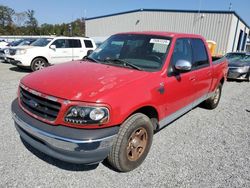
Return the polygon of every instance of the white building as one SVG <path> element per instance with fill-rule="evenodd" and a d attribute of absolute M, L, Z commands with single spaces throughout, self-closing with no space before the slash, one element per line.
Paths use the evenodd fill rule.
<path fill-rule="evenodd" d="M 90 37 L 105 37 L 119 32 L 136 31 L 160 31 L 179 32 L 200 34 L 208 40 L 212 40 L 217 43 L 216 54 L 222 54 L 233 51 L 244 51 L 246 48 L 246 44 L 250 28 L 246 22 L 234 11 L 205 11 L 183 10 L 168 10 L 146 9 L 140 9 L 136 10 L 91 18 L 86 19 L 86 35 Z"/>

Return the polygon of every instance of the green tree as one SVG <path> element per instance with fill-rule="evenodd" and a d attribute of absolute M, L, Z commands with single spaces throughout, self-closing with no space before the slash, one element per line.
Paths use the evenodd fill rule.
<path fill-rule="evenodd" d="M 35 11 L 33 10 L 28 10 L 27 12 L 26 10 L 27 19 L 26 23 L 25 21 L 28 30 L 30 34 L 38 34 L 37 31 L 38 33 L 37 27 L 38 29 L 38 22 L 34 15 L 35 13 Z"/>
<path fill-rule="evenodd" d="M 6 27 L 4 26 L 12 25 L 13 21 L 12 18 L 15 13 L 16 12 L 12 9 L 6 6 L 4 6 L 0 5 L 0 23 L 1 27 Z"/>
<path fill-rule="evenodd" d="M 25 12 L 20 12 L 15 13 L 15 11 L 9 7 L 0 5 L 0 34 L 3 35 L 58 35 L 71 36 L 71 32 L 73 36 L 85 36 L 85 22 L 84 18 L 77 19 L 74 21 L 70 23 L 54 24 L 49 24 L 45 23 L 43 24 L 39 27 L 37 19 L 35 17 L 35 11 L 33 10 L 28 10 Z M 71 25 L 71 31 L 69 31 L 69 25 Z"/>

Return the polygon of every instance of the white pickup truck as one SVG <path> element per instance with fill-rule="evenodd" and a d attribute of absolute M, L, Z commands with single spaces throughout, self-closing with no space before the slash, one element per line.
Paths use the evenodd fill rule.
<path fill-rule="evenodd" d="M 93 40 L 89 38 L 79 37 L 51 37 L 47 38 L 42 38 L 38 39 L 29 46 L 22 47 L 18 48 L 14 48 L 9 50 L 9 55 L 7 55 L 6 60 L 12 64 L 21 67 L 31 68 L 32 71 L 36 71 L 44 68 L 50 65 L 57 64 L 69 61 L 82 59 L 85 56 L 90 52 L 96 48 L 96 46 Z"/>

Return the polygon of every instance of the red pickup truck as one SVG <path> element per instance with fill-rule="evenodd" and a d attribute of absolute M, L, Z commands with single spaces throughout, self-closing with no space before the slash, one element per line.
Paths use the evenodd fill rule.
<path fill-rule="evenodd" d="M 132 32 L 113 35 L 91 54 L 82 60 L 67 63 L 46 68 L 28 75 L 21 79 L 18 91 L 18 98 L 12 102 L 12 113 L 16 128 L 23 140 L 35 148 L 55 158 L 72 163 L 85 164 L 96 164 L 106 159 L 116 169 L 123 172 L 132 170 L 139 166 L 146 157 L 151 147 L 154 131 L 161 129 L 196 106 L 200 104 L 209 109 L 216 108 L 220 100 L 222 87 L 226 77 L 228 63 L 224 60 L 213 62 L 204 39 L 198 35 L 160 32 Z"/>

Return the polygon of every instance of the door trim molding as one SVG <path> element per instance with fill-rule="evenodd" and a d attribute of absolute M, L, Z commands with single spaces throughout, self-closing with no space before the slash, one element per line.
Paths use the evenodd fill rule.
<path fill-rule="evenodd" d="M 191 110 L 202 102 L 211 97 L 214 93 L 215 92 L 211 92 L 197 99 L 191 103 L 175 112 L 159 121 L 159 129 L 161 129 L 181 116 Z"/>

